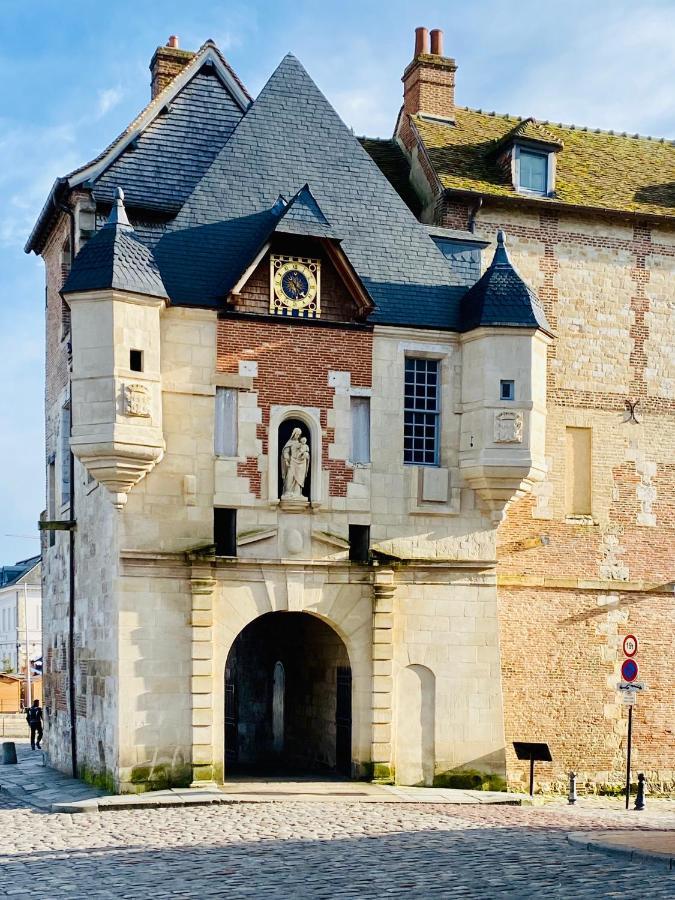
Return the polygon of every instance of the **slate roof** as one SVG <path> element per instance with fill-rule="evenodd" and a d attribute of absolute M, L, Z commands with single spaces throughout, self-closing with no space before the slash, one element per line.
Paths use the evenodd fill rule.
<path fill-rule="evenodd" d="M 339 236 L 325 216 L 314 198 L 308 185 L 306 183 L 283 209 L 274 229 L 278 233 L 282 233 L 321 238 L 330 238 L 340 240 Z"/>
<path fill-rule="evenodd" d="M 175 214 L 209 167 L 234 130 L 242 115 L 242 111 L 213 70 L 201 70 L 172 101 L 167 111 L 159 115 L 139 136 L 135 145 L 126 149 L 94 183 L 95 198 L 99 201 L 112 202 L 115 189 L 120 185 L 124 188 L 127 206 L 162 210 Z"/>
<path fill-rule="evenodd" d="M 306 184 L 325 218 L 343 237 L 342 248 L 377 307 L 369 321 L 457 329 L 461 291 L 449 284 L 448 264 L 427 233 L 327 101 L 296 58 L 289 54 L 281 63 L 153 251 L 172 302 L 186 305 L 219 306 L 269 232 L 275 218 L 274 206 L 279 196 L 292 197 Z"/>
<path fill-rule="evenodd" d="M 543 309 L 536 295 L 527 285 L 512 265 L 506 249 L 504 232 L 500 230 L 497 236 L 497 247 L 491 264 L 483 275 L 465 294 L 461 302 L 461 331 L 468 331 L 481 326 L 531 327 L 540 329 L 551 334 Z"/>
<path fill-rule="evenodd" d="M 549 123 L 536 123 L 531 119 L 526 121 L 525 136 L 533 140 L 542 127 L 552 139 L 563 145 L 556 156 L 555 203 L 623 212 L 675 216 L 675 146 L 672 142 Z M 443 188 L 474 192 L 501 197 L 521 198 L 497 163 L 495 149 L 520 124 L 518 119 L 458 107 L 455 111 L 455 124 L 418 116 L 411 117 Z M 545 197 L 534 200 L 530 197 L 527 202 L 550 203 Z"/>
<path fill-rule="evenodd" d="M 409 164 L 399 145 L 392 139 L 379 139 L 360 137 L 358 140 L 415 216 L 419 219 L 422 209 L 421 202 L 409 180 Z"/>
<path fill-rule="evenodd" d="M 71 186 L 83 183 L 93 189 L 95 198 L 104 205 L 113 202 L 115 188 L 120 185 L 126 192 L 128 205 L 173 217 L 210 165 L 250 103 L 250 96 L 212 41 L 207 41 L 179 75 L 170 82 L 101 153 L 92 160 L 56 180 L 25 246 L 25 252 L 41 252 L 45 238 L 58 215 L 57 202 L 65 199 Z M 156 241 L 159 229 L 148 228 L 147 237 Z M 87 173 L 107 164 L 95 177 Z M 188 79 L 181 89 L 181 79 Z M 225 83 L 229 78 L 230 88 Z"/>
<path fill-rule="evenodd" d="M 123 203 L 124 193 L 118 188 L 118 195 L 107 224 L 93 235 L 77 255 L 61 293 L 65 295 L 79 292 L 110 289 L 117 289 L 157 297 L 168 297 L 151 250 L 141 242 L 129 223 Z"/>

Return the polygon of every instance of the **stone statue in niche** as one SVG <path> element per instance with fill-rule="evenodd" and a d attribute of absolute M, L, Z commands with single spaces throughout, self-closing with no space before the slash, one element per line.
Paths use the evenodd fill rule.
<path fill-rule="evenodd" d="M 282 500 L 294 500 L 303 499 L 303 491 L 310 461 L 310 451 L 306 436 L 302 436 L 302 430 L 297 426 L 292 432 L 290 437 L 284 446 L 281 453 L 281 471 L 283 482 Z"/>
<path fill-rule="evenodd" d="M 150 393 L 146 386 L 139 384 L 127 384 L 124 389 L 125 409 L 126 415 L 137 417 L 150 417 L 151 413 L 150 408 Z"/>
<path fill-rule="evenodd" d="M 494 429 L 494 443 L 521 443 L 523 439 L 523 418 L 522 413 L 514 411 L 503 411 L 495 414 Z"/>

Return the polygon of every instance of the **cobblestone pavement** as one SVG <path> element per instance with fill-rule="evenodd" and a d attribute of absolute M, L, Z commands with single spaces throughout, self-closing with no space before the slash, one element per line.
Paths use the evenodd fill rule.
<path fill-rule="evenodd" d="M 675 894 L 675 874 L 658 867 L 577 849 L 566 840 L 569 831 L 630 827 L 675 829 L 675 815 L 668 808 L 628 814 L 619 809 L 547 807 L 536 808 L 317 802 L 286 802 L 176 809 L 116 811 L 93 815 L 43 814 L 0 796 L 0 895 L 52 898 L 162 898 L 166 897 L 289 898 L 487 898 L 617 898 L 627 897 L 672 898 Z"/>

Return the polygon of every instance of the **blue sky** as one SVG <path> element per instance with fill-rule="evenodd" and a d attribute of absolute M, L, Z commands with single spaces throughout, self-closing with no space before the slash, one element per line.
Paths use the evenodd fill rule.
<path fill-rule="evenodd" d="M 96 155 L 132 119 L 149 98 L 148 64 L 155 47 L 177 33 L 183 48 L 196 49 L 207 37 L 215 40 L 254 96 L 287 50 L 296 54 L 345 120 L 359 134 L 390 136 L 400 103 L 402 70 L 411 57 L 415 25 L 444 29 L 446 53 L 457 58 L 457 103 L 488 110 L 675 138 L 675 1 L 573 0 L 545 5 L 539 0 L 505 3 L 501 0 L 456 0 L 452 2 L 261 0 L 222 3 L 214 0 L 118 0 L 102 4 L 83 0 L 0 0 L 0 83 L 4 86 L 0 113 L 0 330 L 5 339 L 0 369 L 0 565 L 39 552 L 35 523 L 44 505 L 43 398 L 44 275 L 41 259 L 24 255 L 22 247 L 54 178 Z"/>

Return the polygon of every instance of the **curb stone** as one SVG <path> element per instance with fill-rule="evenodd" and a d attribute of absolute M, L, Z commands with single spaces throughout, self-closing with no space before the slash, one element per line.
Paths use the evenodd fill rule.
<path fill-rule="evenodd" d="M 600 838 L 590 837 L 588 832 L 575 832 L 567 835 L 567 839 L 570 843 L 578 845 L 589 851 L 598 851 L 604 854 L 618 857 L 622 857 L 628 861 L 647 863 L 665 868 L 675 874 L 675 857 L 672 853 L 633 847 L 629 845 L 623 846 L 605 841 Z"/>

